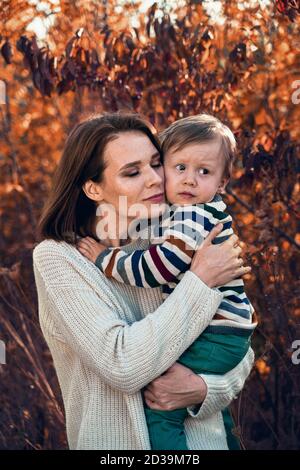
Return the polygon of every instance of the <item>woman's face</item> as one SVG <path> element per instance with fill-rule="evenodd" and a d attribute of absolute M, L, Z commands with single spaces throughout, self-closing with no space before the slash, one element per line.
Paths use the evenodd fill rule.
<path fill-rule="evenodd" d="M 108 205 L 113 207 L 117 217 L 121 218 L 122 220 L 127 219 L 127 223 L 137 218 L 147 219 L 145 218 L 155 217 L 162 213 L 165 207 L 164 178 L 164 172 L 159 153 L 147 136 L 141 132 L 133 131 L 128 131 L 119 134 L 116 139 L 109 142 L 106 146 L 104 153 L 104 159 L 106 166 L 101 183 L 93 183 L 96 187 L 98 196 L 93 198 L 105 210 Z"/>

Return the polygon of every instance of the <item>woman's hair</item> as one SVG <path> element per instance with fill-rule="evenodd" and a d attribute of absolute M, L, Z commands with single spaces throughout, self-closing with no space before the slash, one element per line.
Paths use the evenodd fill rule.
<path fill-rule="evenodd" d="M 103 156 L 107 144 L 116 138 L 120 133 L 132 131 L 141 132 L 147 136 L 158 151 L 162 160 L 162 154 L 159 142 L 154 133 L 155 131 L 151 124 L 138 115 L 134 114 L 108 113 L 108 114 L 92 116 L 74 127 L 67 138 L 61 158 L 53 177 L 52 187 L 41 214 L 38 226 L 41 237 L 75 244 L 77 236 L 94 236 L 92 225 L 96 212 L 97 204 L 86 196 L 82 188 L 83 184 L 89 180 L 100 183 L 103 178 L 103 173 L 106 167 Z"/>
<path fill-rule="evenodd" d="M 195 115 L 180 119 L 171 124 L 168 128 L 160 133 L 159 137 L 164 155 L 172 148 L 174 151 L 178 151 L 191 144 L 201 144 L 201 143 L 217 139 L 221 139 L 221 150 L 225 159 L 225 165 L 224 176 L 230 178 L 235 158 L 236 148 L 236 141 L 232 131 L 217 118 L 211 115 L 202 113 L 204 114 Z"/>

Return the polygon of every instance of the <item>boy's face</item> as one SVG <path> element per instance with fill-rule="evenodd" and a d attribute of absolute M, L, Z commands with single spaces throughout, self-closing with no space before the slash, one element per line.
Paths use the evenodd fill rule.
<path fill-rule="evenodd" d="M 228 181 L 227 179 L 223 177 L 225 161 L 221 151 L 221 143 L 218 139 L 198 144 L 191 144 L 180 150 L 176 151 L 171 148 L 165 155 L 164 159 L 165 181 L 166 196 L 169 203 L 182 205 L 189 204 L 197 204 L 210 202 L 214 197 L 217 192 L 223 192 Z"/>

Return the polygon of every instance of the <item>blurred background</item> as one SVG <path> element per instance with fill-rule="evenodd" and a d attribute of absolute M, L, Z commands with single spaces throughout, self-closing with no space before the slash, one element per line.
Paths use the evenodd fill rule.
<path fill-rule="evenodd" d="M 36 225 L 67 135 L 75 123 L 92 113 L 121 110 L 140 112 L 152 122 L 158 131 L 180 118 L 205 111 L 216 115 L 233 129 L 238 141 L 239 155 L 233 179 L 226 195 L 226 202 L 235 221 L 234 229 L 245 244 L 244 255 L 253 270 L 245 279 L 246 289 L 261 322 L 254 338 L 256 363 L 244 389 L 231 408 L 236 420 L 236 431 L 246 449 L 300 449 L 300 405 L 299 204 L 300 106 L 300 1 L 278 1 L 149 1 L 43 0 L 2 0 L 0 12 L 0 254 L 0 449 L 67 449 L 62 401 L 51 357 L 39 328 L 36 293 L 32 268 L 32 249 L 38 241 Z"/>

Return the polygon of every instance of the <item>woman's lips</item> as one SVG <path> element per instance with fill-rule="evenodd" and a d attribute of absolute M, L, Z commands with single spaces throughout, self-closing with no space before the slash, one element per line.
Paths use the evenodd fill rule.
<path fill-rule="evenodd" d="M 154 195 L 146 199 L 143 200 L 145 200 L 153 202 L 161 202 L 163 200 L 164 196 L 163 192 L 158 194 Z"/>

